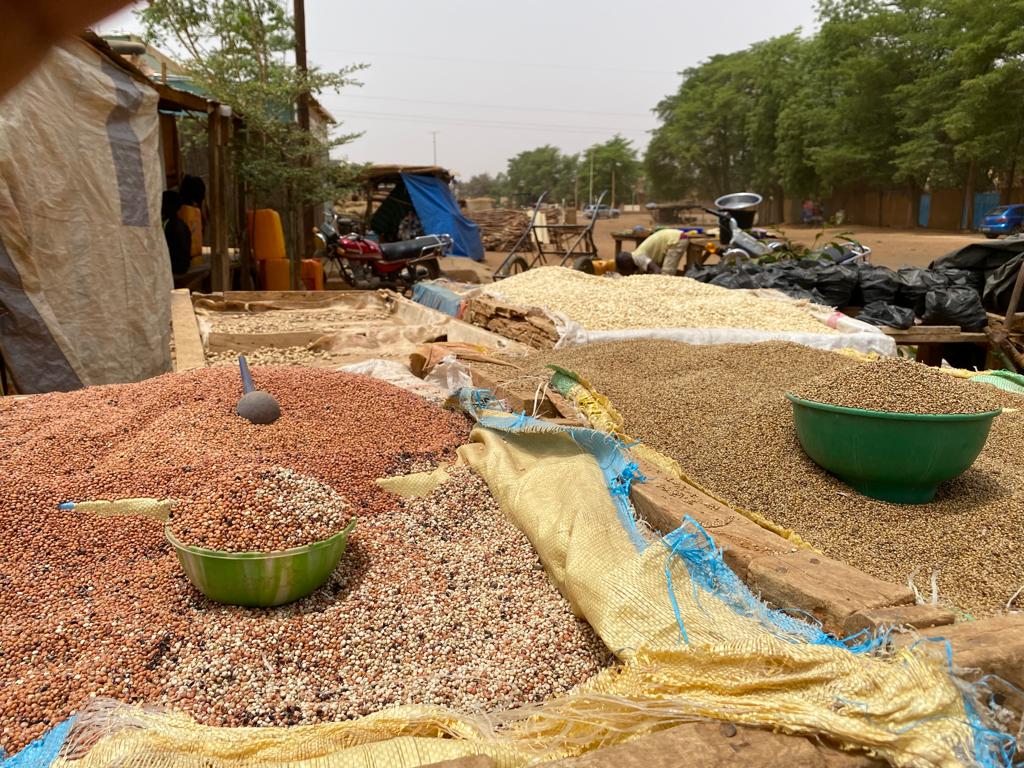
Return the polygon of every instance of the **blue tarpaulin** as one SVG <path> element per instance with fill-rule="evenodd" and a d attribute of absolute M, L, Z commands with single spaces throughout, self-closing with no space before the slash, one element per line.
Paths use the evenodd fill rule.
<path fill-rule="evenodd" d="M 431 176 L 401 174 L 425 234 L 448 234 L 454 239 L 453 255 L 469 257 L 480 262 L 484 256 L 484 250 L 477 225 L 461 213 L 456 200 L 450 189 L 441 179 Z"/>
<path fill-rule="evenodd" d="M 420 304 L 440 311 L 454 317 L 458 317 L 463 299 L 459 294 L 445 287 L 426 281 L 416 282 L 413 288 L 413 300 Z"/>

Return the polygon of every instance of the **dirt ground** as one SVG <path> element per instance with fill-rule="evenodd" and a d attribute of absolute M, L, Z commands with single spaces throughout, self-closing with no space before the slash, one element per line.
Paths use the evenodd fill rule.
<path fill-rule="evenodd" d="M 970 243 L 985 239 L 981 235 L 943 231 L 907 230 L 850 225 L 840 228 L 828 228 L 818 242 L 825 242 L 842 232 L 872 248 L 871 262 L 896 268 L 903 266 L 926 266 L 934 259 Z M 614 242 L 610 233 L 628 230 L 638 225 L 651 226 L 653 222 L 649 215 L 643 214 L 624 214 L 616 219 L 602 219 L 597 222 L 594 233 L 595 244 L 601 258 L 611 258 L 614 253 Z M 776 228 L 781 234 L 798 243 L 811 248 L 821 229 L 793 225 Z M 468 269 L 484 278 L 500 265 L 507 253 L 488 252 L 483 264 Z"/>

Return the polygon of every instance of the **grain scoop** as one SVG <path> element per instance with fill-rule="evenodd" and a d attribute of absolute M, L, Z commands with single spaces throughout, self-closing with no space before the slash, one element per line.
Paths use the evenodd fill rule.
<path fill-rule="evenodd" d="M 277 420 L 281 414 L 280 407 L 275 398 L 265 391 L 255 389 L 245 356 L 239 356 L 239 365 L 244 394 L 236 406 L 236 413 L 254 424 L 270 424 Z"/>

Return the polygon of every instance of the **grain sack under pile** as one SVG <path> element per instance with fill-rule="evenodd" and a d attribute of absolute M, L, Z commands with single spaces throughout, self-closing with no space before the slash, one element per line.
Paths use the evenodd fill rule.
<path fill-rule="evenodd" d="M 1018 545 L 1024 535 L 1024 470 L 1020 462 L 1020 440 L 1024 430 L 1024 413 L 1004 413 L 995 419 L 987 444 L 971 470 L 941 486 L 933 504 L 895 505 L 862 496 L 812 462 L 803 452 L 792 425 L 791 406 L 783 394 L 819 375 L 856 368 L 857 363 L 838 354 L 780 342 L 704 347 L 667 341 L 639 341 L 597 344 L 565 351 L 539 354 L 519 363 L 538 376 L 550 362 L 578 373 L 609 398 L 625 419 L 625 431 L 678 461 L 685 473 L 730 503 L 756 512 L 796 532 L 828 555 L 878 577 L 905 585 L 911 576 L 927 595 L 931 572 L 937 571 L 941 598 L 978 617 L 1002 610 L 1024 581 L 1024 550 Z M 1024 399 L 980 384 L 969 385 L 984 388 L 984 397 L 1011 408 L 1024 408 Z"/>
<path fill-rule="evenodd" d="M 254 426 L 233 414 L 241 390 L 236 369 L 218 368 L 164 376 L 140 384 L 104 387 L 0 403 L 0 473 L 0 532 L 6 547 L 0 566 L 0 599 L 7 617 L 0 625 L 0 748 L 12 753 L 97 696 L 168 707 L 212 725 L 286 725 L 352 718 L 398 703 L 440 704 L 472 710 L 510 707 L 565 691 L 612 661 L 588 625 L 578 620 L 548 579 L 526 537 L 504 518 L 483 482 L 465 469 L 450 470 L 453 478 L 423 499 L 401 499 L 377 487 L 375 479 L 397 472 L 428 469 L 449 458 L 468 435 L 467 420 L 375 379 L 303 368 L 255 368 L 255 382 L 278 398 L 284 415 L 271 426 Z M 220 606 L 205 599 L 187 582 L 155 519 L 99 517 L 56 509 L 60 501 L 146 497 L 179 499 L 200 526 L 218 495 L 235 504 L 235 484 L 269 481 L 268 494 L 300 483 L 303 498 L 340 496 L 334 527 L 352 514 L 359 518 L 348 553 L 326 586 L 295 604 L 267 610 Z M 240 546 L 250 546 L 274 532 L 247 527 Z M 204 535 L 219 536 L 224 530 L 203 528 Z"/>
<path fill-rule="evenodd" d="M 489 290 L 516 305 L 542 307 L 562 313 L 585 329 L 593 331 L 644 328 L 737 328 L 770 331 L 787 331 L 835 335 L 835 330 L 814 318 L 806 309 L 788 302 L 754 297 L 744 292 L 702 283 L 688 278 L 659 275 L 639 275 L 619 278 L 601 277 L 559 267 L 548 267 L 529 270 L 501 281 Z"/>

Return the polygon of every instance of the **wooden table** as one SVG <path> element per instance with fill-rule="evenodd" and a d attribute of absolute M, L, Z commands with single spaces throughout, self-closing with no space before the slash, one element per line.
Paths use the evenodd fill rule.
<path fill-rule="evenodd" d="M 622 245 L 624 241 L 629 241 L 633 242 L 635 246 L 638 246 L 654 232 L 650 230 L 645 230 L 642 232 L 613 232 L 611 235 L 614 241 L 614 255 L 617 256 L 624 250 Z"/>
<path fill-rule="evenodd" d="M 883 328 L 882 330 L 899 345 L 917 345 L 917 360 L 922 363 L 934 366 L 940 366 L 942 362 L 944 344 L 972 344 L 986 346 L 990 343 L 987 334 L 983 332 L 964 332 L 957 326 L 929 326 L 919 325 L 908 329 Z"/>

